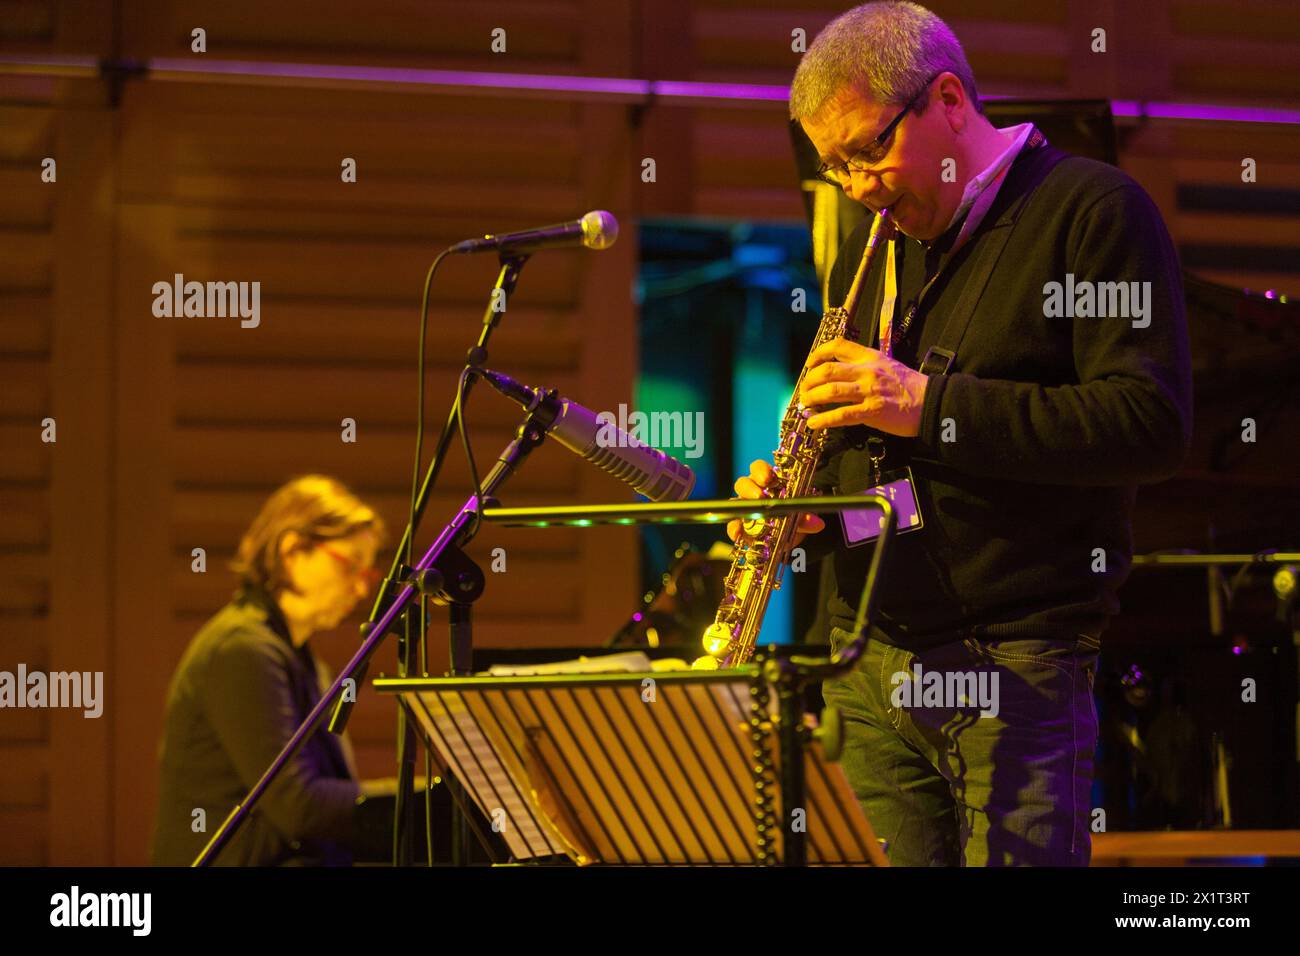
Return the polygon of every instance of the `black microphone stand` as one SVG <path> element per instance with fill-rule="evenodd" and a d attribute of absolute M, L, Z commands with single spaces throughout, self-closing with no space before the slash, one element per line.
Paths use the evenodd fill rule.
<path fill-rule="evenodd" d="M 418 606 L 423 612 L 424 596 L 447 597 L 451 607 L 452 673 L 469 672 L 470 626 L 468 607 L 482 592 L 482 571 L 447 538 L 450 523 L 414 569 L 402 562 L 417 530 L 455 430 L 457 407 L 453 404 L 418 493 L 413 511 L 366 623 L 361 626 L 363 643 L 245 799 L 236 806 L 193 862 L 194 866 L 208 866 L 233 835 L 266 788 L 319 724 L 327 706 L 336 705 L 328 727 L 331 733 L 343 734 L 357 695 L 339 693 L 349 679 L 354 690 L 364 682 L 369 660 L 384 635 L 402 618 L 398 652 L 399 675 L 408 676 L 412 649 L 409 605 L 417 592 L 422 595 Z M 412 804 L 409 798 L 414 776 L 415 730 L 399 707 L 398 746 L 399 773 L 394 816 L 394 865 L 411 863 Z M 476 367 L 487 361 L 487 344 L 504 311 L 497 307 L 499 301 L 508 301 L 531 254 L 502 250 L 499 272 L 489 297 L 477 343 L 467 352 L 467 365 Z M 552 401 L 531 409 L 515 440 L 501 456 L 484 486 L 484 501 L 491 488 L 505 480 L 519 461 L 540 442 L 559 410 L 552 392 Z M 443 570 L 433 566 L 449 545 L 454 548 L 445 565 L 458 589 L 452 594 L 445 593 Z M 453 829 L 453 859 L 466 848 L 464 821 Z M 454 520 L 459 535 L 467 510 L 478 511 L 473 495 Z M 422 660 L 427 660 L 424 613 L 417 620 Z M 471 376 L 458 396 L 463 406 L 473 383 Z M 538 431 L 537 437 L 520 444 L 526 432 Z M 457 796 L 456 784 L 448 782 L 453 798 Z M 472 583 L 476 571 L 479 582 L 476 590 Z"/>
<path fill-rule="evenodd" d="M 417 496 L 412 515 L 395 552 L 392 565 L 378 593 L 366 627 L 373 625 L 390 605 L 403 585 L 403 558 L 418 529 L 430 494 L 455 431 L 457 409 L 453 404 Z M 396 867 L 413 863 L 413 848 L 409 837 L 414 831 L 414 805 L 410 798 L 414 782 L 416 745 L 415 730 L 405 712 L 399 708 L 397 734 L 398 783 L 394 806 L 393 862 Z M 530 254 L 504 251 L 499 255 L 499 273 L 490 293 L 477 343 L 467 351 L 467 366 L 479 366 L 488 359 L 487 344 L 504 311 L 497 307 L 500 300 L 508 303 Z M 453 799 L 452 858 L 458 864 L 467 848 L 468 834 L 455 808 L 459 805 L 458 782 L 449 780 L 446 785 Z M 411 638 L 412 624 L 411 615 L 407 613 L 402 622 L 397 655 L 399 676 L 409 676 L 412 656 L 417 644 Z M 463 610 L 454 602 L 450 609 L 452 673 L 458 673 L 454 650 L 465 638 L 457 636 L 469 626 L 462 622 Z M 351 699 L 339 698 L 329 724 L 330 733 L 340 734 L 345 730 L 356 696 Z M 427 621 L 422 597 L 417 625 L 420 660 L 427 661 Z M 475 381 L 471 378 L 465 382 L 459 400 L 464 404 Z M 358 686 L 365 679 L 364 667 L 356 678 Z"/>
<path fill-rule="evenodd" d="M 437 445 L 417 495 L 412 522 L 408 522 L 397 548 L 388 574 L 378 592 L 368 621 L 363 630 L 374 625 L 395 599 L 401 587 L 403 557 L 422 519 L 432 487 L 438 476 L 448 447 L 455 432 L 455 408 L 454 404 L 439 437 Z M 467 351 L 467 366 L 479 366 L 488 360 L 487 344 L 503 313 L 494 306 L 501 296 L 507 301 L 514 292 L 521 270 L 530 257 L 528 253 L 501 253 L 500 270 L 489 297 L 477 343 Z M 343 733 L 354 701 L 339 700 L 331 721 L 330 732 Z M 465 383 L 461 402 L 469 395 L 473 382 L 472 378 Z"/>

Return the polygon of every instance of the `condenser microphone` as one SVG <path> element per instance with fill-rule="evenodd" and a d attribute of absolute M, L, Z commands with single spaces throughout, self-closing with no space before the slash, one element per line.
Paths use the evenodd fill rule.
<path fill-rule="evenodd" d="M 588 213 L 576 221 L 498 235 L 488 235 L 481 238 L 466 240 L 451 247 L 452 253 L 472 253 L 486 251 L 529 252 L 545 246 L 557 246 L 578 244 L 600 251 L 612 245 L 618 236 L 619 227 L 616 218 L 608 211 L 598 210 Z"/>
<path fill-rule="evenodd" d="M 695 476 L 691 468 L 665 453 L 647 445 L 608 421 L 603 421 L 587 408 L 566 398 L 555 398 L 557 411 L 548 433 L 566 448 L 630 485 L 639 493 L 654 501 L 679 501 L 689 498 L 695 483 Z M 530 411 L 547 398 L 547 391 L 523 385 L 506 374 L 478 368 L 477 373 L 504 395 Z"/>

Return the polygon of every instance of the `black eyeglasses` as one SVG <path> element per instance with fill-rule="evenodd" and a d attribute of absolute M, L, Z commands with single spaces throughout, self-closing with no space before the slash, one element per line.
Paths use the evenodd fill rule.
<path fill-rule="evenodd" d="M 929 79 L 920 90 L 889 123 L 877 137 L 856 153 L 847 162 L 834 165 L 824 162 L 816 171 L 817 177 L 827 183 L 845 188 L 849 185 L 853 172 L 863 172 L 884 159 L 889 151 L 889 141 L 896 128 L 933 82 L 941 74 L 937 74 Z"/>

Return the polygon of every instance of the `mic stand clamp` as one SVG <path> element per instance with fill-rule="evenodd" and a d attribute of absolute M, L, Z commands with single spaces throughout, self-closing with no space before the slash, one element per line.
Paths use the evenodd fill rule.
<path fill-rule="evenodd" d="M 457 545 L 449 544 L 430 566 L 419 569 L 401 565 L 401 580 L 404 585 L 409 585 L 439 606 L 444 606 L 459 603 L 471 603 L 481 596 L 485 587 L 485 576 L 482 569 Z"/>

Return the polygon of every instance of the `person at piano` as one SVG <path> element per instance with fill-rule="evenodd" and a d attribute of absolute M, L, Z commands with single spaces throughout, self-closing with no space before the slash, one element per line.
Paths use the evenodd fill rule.
<path fill-rule="evenodd" d="M 203 625 L 186 649 L 171 682 L 159 755 L 160 791 L 151 855 L 155 866 L 189 865 L 224 819 L 263 774 L 331 682 L 330 674 L 308 645 L 314 635 L 334 631 L 368 593 L 380 575 L 371 567 L 386 532 L 378 513 L 331 476 L 307 475 L 288 482 L 269 497 L 243 536 L 231 566 L 240 583 L 231 600 Z M 358 807 L 366 798 L 395 793 L 394 780 L 359 781 L 347 735 L 334 736 L 321 726 L 277 776 L 240 829 L 214 861 L 219 865 L 349 865 L 361 836 Z"/>

